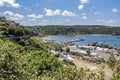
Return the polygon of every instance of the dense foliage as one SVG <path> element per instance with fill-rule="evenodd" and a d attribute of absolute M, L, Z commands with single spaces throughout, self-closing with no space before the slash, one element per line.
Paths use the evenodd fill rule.
<path fill-rule="evenodd" d="M 18 66 L 17 62 L 20 58 L 21 56 L 21 52 L 25 49 L 21 46 L 13 43 L 8 40 L 1 40 L 0 38 L 0 45 L 1 43 L 0 48 L 0 80 L 19 80 L 23 78 L 23 77 L 18 68 L 19 64 Z"/>
<path fill-rule="evenodd" d="M 24 27 L 18 26 L 15 27 L 11 26 L 0 26 L 0 34 L 3 35 L 10 36 L 8 35 L 19 36 L 31 35 L 32 33 L 29 29 Z"/>
<path fill-rule="evenodd" d="M 111 52 L 110 56 L 111 55 L 109 58 L 108 62 L 107 62 L 111 69 L 113 69 L 115 66 L 117 62 L 117 61 L 112 52 Z"/>
<path fill-rule="evenodd" d="M 54 49 L 53 50 L 62 52 L 63 51 L 62 47 L 64 47 L 62 45 L 52 42 L 44 44 L 47 45 L 50 49 Z"/>
<path fill-rule="evenodd" d="M 116 35 L 120 35 L 120 27 L 115 27 L 101 26 L 93 25 L 95 26 L 88 25 L 84 26 L 86 25 L 71 26 L 56 26 L 58 25 L 54 26 L 56 25 L 52 25 L 50 26 L 38 26 L 28 27 L 30 28 L 34 31 L 40 33 L 44 35 L 72 35 L 87 34 L 101 34 Z"/>

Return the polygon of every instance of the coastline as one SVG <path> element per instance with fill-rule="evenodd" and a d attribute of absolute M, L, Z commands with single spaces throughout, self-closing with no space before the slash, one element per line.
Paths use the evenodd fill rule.
<path fill-rule="evenodd" d="M 36 37 L 37 39 L 42 41 L 43 42 L 51 38 L 56 37 L 53 35 L 48 35 L 50 36 L 46 36 L 40 37 L 38 36 Z"/>
<path fill-rule="evenodd" d="M 49 35 L 41 37 L 38 36 L 36 37 L 39 37 L 40 40 L 44 41 L 48 39 L 53 38 L 57 36 L 113 36 L 115 35 L 102 34 L 83 34 L 79 35 Z"/>
<path fill-rule="evenodd" d="M 94 36 L 112 36 L 114 35 L 102 34 L 87 34 L 85 35 Z"/>
<path fill-rule="evenodd" d="M 114 36 L 114 35 L 102 34 L 82 34 L 78 35 L 49 35 L 41 37 L 40 38 L 42 41 L 48 39 L 58 36 Z"/>
<path fill-rule="evenodd" d="M 50 35 L 42 37 L 44 38 L 52 38 L 58 36 L 112 36 L 114 35 L 102 34 L 80 34 L 78 35 Z"/>

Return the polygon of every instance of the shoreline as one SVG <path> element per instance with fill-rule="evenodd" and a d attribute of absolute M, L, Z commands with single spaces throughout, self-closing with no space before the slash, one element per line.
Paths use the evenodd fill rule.
<path fill-rule="evenodd" d="M 52 38 L 58 36 L 116 36 L 114 35 L 102 34 L 82 34 L 78 35 L 49 35 L 41 37 L 41 39 L 44 38 L 42 39 L 47 39 Z"/>
<path fill-rule="evenodd" d="M 37 39 L 42 41 L 43 42 L 49 40 L 54 40 L 55 37 L 65 37 L 69 36 L 67 37 L 78 36 L 82 36 L 80 37 L 85 36 L 90 36 L 93 37 L 91 36 L 95 37 L 93 36 L 98 37 L 96 36 L 100 37 L 98 36 L 104 36 L 102 37 L 107 36 L 111 37 L 109 36 L 113 37 L 111 36 L 113 35 L 107 35 L 95 34 L 87 34 L 85 35 L 49 35 L 41 37 L 37 36 Z M 112 45 L 114 46 L 112 47 L 119 48 L 120 48 L 120 47 Z M 119 37 L 117 36 L 113 36 L 114 37 Z M 111 42 L 110 44 L 112 44 Z M 84 44 L 83 46 L 85 46 Z"/>
<path fill-rule="evenodd" d="M 45 36 L 43 37 L 53 38 L 51 37 L 62 36 L 116 36 L 114 35 L 102 34 L 82 34 L 78 35 L 52 35 Z"/>
<path fill-rule="evenodd" d="M 50 36 L 45 36 L 41 37 L 37 36 L 36 38 L 39 40 L 43 41 L 43 42 L 51 38 L 56 37 L 52 35 L 48 35 Z"/>

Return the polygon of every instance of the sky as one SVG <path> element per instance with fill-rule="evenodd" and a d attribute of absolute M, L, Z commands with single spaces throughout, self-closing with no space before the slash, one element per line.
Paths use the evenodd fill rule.
<path fill-rule="evenodd" d="M 120 26 L 120 0 L 0 0 L 0 16 L 5 16 L 7 19 L 16 21 L 22 25 L 28 26 L 39 25 L 101 25 L 116 26 Z"/>

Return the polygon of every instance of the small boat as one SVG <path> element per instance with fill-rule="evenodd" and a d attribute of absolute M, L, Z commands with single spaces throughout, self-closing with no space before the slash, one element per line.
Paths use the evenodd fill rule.
<path fill-rule="evenodd" d="M 113 48 L 109 43 L 101 42 L 102 43 L 98 43 L 97 46 L 99 47 L 112 49 Z"/>
<path fill-rule="evenodd" d="M 99 42 L 92 42 L 94 43 L 89 43 L 88 46 L 94 46 L 99 47 L 112 49 L 113 48 L 109 43 L 101 42 L 97 43 Z"/>
<path fill-rule="evenodd" d="M 89 43 L 88 46 L 97 46 L 98 44 L 98 42 L 92 42 L 94 43 Z"/>

